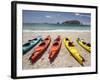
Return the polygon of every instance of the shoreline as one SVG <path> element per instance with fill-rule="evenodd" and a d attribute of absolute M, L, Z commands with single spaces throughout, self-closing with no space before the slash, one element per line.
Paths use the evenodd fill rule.
<path fill-rule="evenodd" d="M 41 30 L 43 31 L 39 30 L 23 30 L 23 32 L 90 32 L 90 30 Z"/>

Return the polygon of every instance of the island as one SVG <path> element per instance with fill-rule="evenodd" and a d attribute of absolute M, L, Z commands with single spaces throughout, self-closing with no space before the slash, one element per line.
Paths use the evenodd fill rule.
<path fill-rule="evenodd" d="M 74 25 L 82 25 L 82 23 L 78 20 L 67 20 L 61 23 L 63 24 Z"/>

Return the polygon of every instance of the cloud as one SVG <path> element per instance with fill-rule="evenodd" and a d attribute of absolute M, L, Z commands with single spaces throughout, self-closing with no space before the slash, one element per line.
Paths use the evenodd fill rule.
<path fill-rule="evenodd" d="M 51 18 L 51 16 L 47 15 L 48 16 L 44 16 L 47 18 Z"/>
<path fill-rule="evenodd" d="M 76 16 L 88 17 L 91 17 L 88 15 L 83 14 L 75 13 Z"/>
<path fill-rule="evenodd" d="M 81 15 L 79 13 L 75 13 L 76 17 L 77 16 Z"/>

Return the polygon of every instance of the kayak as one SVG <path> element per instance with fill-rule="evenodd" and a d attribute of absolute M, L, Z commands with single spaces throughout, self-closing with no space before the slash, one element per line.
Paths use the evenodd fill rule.
<path fill-rule="evenodd" d="M 51 39 L 50 35 L 46 37 L 40 44 L 35 47 L 33 52 L 31 56 L 30 55 L 29 59 L 32 64 L 36 62 L 42 55 L 44 52 L 45 50 L 46 52 L 46 50 L 49 45 L 51 41 Z"/>
<path fill-rule="evenodd" d="M 78 40 L 76 40 L 79 45 L 89 52 L 91 52 L 91 44 L 89 43 L 87 43 L 79 38 L 76 39 Z"/>
<path fill-rule="evenodd" d="M 49 52 L 49 57 L 47 58 L 51 61 L 49 62 L 53 62 L 57 55 L 61 47 L 61 36 L 58 36 L 54 41 L 54 42 L 50 48 L 48 54 Z"/>
<path fill-rule="evenodd" d="M 23 48 L 23 54 L 24 54 L 34 47 L 37 43 L 40 43 L 38 42 L 42 40 L 42 37 L 40 36 L 37 37 L 31 40 L 28 40 L 28 42 L 24 44 L 23 45 L 22 50 Z"/>
<path fill-rule="evenodd" d="M 70 40 L 68 38 L 64 38 L 64 43 L 66 47 L 73 57 L 74 57 L 82 66 L 84 61 L 85 61 L 83 57 L 80 55 L 79 51 L 78 51 L 72 41 L 71 43 Z"/>

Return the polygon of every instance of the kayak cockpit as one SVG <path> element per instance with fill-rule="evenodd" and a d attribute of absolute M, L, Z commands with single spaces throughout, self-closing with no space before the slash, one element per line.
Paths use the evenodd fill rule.
<path fill-rule="evenodd" d="M 37 40 L 37 38 L 36 38 L 32 40 Z"/>
<path fill-rule="evenodd" d="M 81 42 L 84 44 L 86 44 L 86 42 Z"/>
<path fill-rule="evenodd" d="M 91 47 L 91 44 L 89 43 L 87 43 L 87 46 Z"/>
<path fill-rule="evenodd" d="M 43 42 L 38 46 L 43 46 L 47 43 Z"/>
<path fill-rule="evenodd" d="M 29 43 L 27 43 L 22 46 L 27 46 L 31 44 Z"/>
<path fill-rule="evenodd" d="M 87 47 L 91 47 L 91 44 L 90 43 L 82 42 L 83 44 L 89 46 Z"/>
<path fill-rule="evenodd" d="M 58 46 L 58 42 L 56 42 L 52 45 L 54 46 Z"/>
<path fill-rule="evenodd" d="M 36 37 L 35 39 L 29 40 L 28 39 L 29 42 L 34 41 L 38 40 L 37 39 Z"/>
<path fill-rule="evenodd" d="M 69 41 L 69 39 L 67 38 L 64 40 Z"/>
<path fill-rule="evenodd" d="M 73 47 L 74 47 L 74 46 L 73 42 L 68 42 L 68 46 Z"/>

